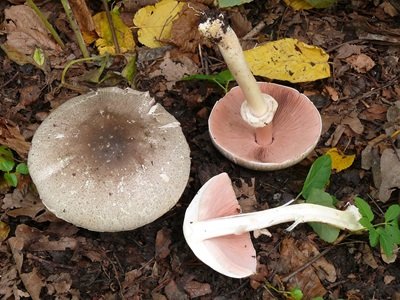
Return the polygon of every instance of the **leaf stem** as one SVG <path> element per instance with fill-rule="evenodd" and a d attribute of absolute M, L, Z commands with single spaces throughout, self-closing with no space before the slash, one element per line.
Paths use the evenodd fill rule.
<path fill-rule="evenodd" d="M 115 48 L 115 52 L 118 56 L 121 52 L 120 47 L 118 41 L 115 28 L 114 23 L 112 19 L 112 16 L 109 9 L 107 2 L 107 0 L 102 0 L 102 1 L 106 14 L 110 29 L 113 41 Z"/>

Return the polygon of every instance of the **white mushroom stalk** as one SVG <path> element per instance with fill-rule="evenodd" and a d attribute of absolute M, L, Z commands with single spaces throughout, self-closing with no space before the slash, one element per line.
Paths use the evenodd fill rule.
<path fill-rule="evenodd" d="M 244 121 L 256 128 L 256 139 L 259 144 L 266 145 L 272 143 L 272 121 L 275 113 L 278 107 L 278 103 L 272 96 L 261 93 L 260 89 L 245 60 L 241 46 L 235 33 L 229 25 L 227 25 L 222 14 L 215 17 L 210 17 L 204 22 L 199 25 L 199 30 L 205 37 L 218 43 L 218 47 L 229 69 L 236 80 L 242 91 L 246 100 L 241 107 L 241 115 Z"/>
<path fill-rule="evenodd" d="M 187 209 L 184 222 L 184 231 L 186 236 L 198 241 L 205 240 L 228 235 L 238 235 L 243 233 L 266 228 L 283 223 L 294 222 L 290 229 L 301 223 L 314 222 L 328 224 L 341 229 L 356 232 L 366 229 L 359 222 L 362 216 L 354 205 L 350 205 L 343 211 L 319 205 L 305 203 L 282 206 L 257 212 L 231 215 L 214 218 L 210 216 L 205 220 L 196 219 L 199 211 L 207 209 L 204 205 L 208 200 L 210 194 L 208 190 L 217 188 L 217 190 L 225 189 L 229 188 L 233 190 L 231 185 L 227 187 L 226 184 L 230 184 L 229 177 L 225 172 L 210 179 L 199 191 Z M 226 206 L 233 201 L 237 201 L 236 198 L 232 199 L 217 199 L 214 193 L 214 201 L 219 202 L 226 202 Z"/>

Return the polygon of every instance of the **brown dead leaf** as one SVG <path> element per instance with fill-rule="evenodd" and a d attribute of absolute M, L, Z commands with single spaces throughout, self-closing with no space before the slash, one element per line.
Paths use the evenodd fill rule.
<path fill-rule="evenodd" d="M 247 19 L 246 15 L 242 14 L 239 10 L 233 10 L 229 12 L 229 17 L 231 24 L 230 24 L 232 28 L 238 37 L 240 38 L 246 35 L 252 29 L 252 25 L 250 21 Z"/>
<path fill-rule="evenodd" d="M 46 285 L 47 289 L 49 289 L 49 285 L 52 287 L 57 294 L 58 297 L 63 294 L 65 294 L 69 292 L 72 285 L 71 273 L 61 273 L 59 274 L 53 274 L 47 277 L 46 280 Z"/>
<path fill-rule="evenodd" d="M 258 262 L 256 273 L 250 276 L 250 284 L 253 289 L 257 289 L 262 285 L 264 285 L 267 279 L 268 274 L 269 274 L 267 266 L 263 264 L 259 264 Z"/>
<path fill-rule="evenodd" d="M 12 264 L 9 264 L 5 266 L 3 264 L 1 272 L 2 274 L 0 277 L 0 295 L 2 295 L 3 299 L 12 299 L 11 297 L 14 293 L 14 289 L 17 289 L 17 282 L 19 281 L 18 274 L 16 266 Z"/>
<path fill-rule="evenodd" d="M 152 72 L 148 74 L 149 78 L 154 78 L 159 76 L 163 76 L 167 81 L 166 86 L 167 84 L 167 89 L 172 89 L 173 85 L 178 81 L 182 79 L 186 75 L 192 75 L 198 73 L 198 67 L 191 59 L 184 55 L 179 58 L 173 61 L 170 56 L 169 50 L 164 56 L 163 60 L 157 68 L 157 69 Z"/>
<path fill-rule="evenodd" d="M 184 289 L 189 295 L 190 299 L 191 299 L 203 296 L 210 294 L 212 292 L 210 284 L 206 283 L 201 283 L 197 281 L 193 280 L 191 280 L 184 285 Z"/>
<path fill-rule="evenodd" d="M 334 101 L 338 101 L 339 99 L 339 95 L 336 89 L 330 86 L 325 86 L 324 89 L 328 94 L 329 95 L 331 100 Z"/>
<path fill-rule="evenodd" d="M 20 274 L 21 279 L 26 289 L 29 293 L 32 299 L 33 300 L 40 300 L 40 294 L 42 289 L 45 285 L 38 272 L 36 268 L 34 267 L 31 272 L 27 273 L 24 273 Z"/>
<path fill-rule="evenodd" d="M 359 46 L 360 45 L 348 44 L 347 43 L 343 45 L 337 50 L 336 58 L 339 59 L 343 59 L 348 58 L 348 57 L 353 55 L 357 55 L 361 54 L 361 51 L 363 47 Z"/>
<path fill-rule="evenodd" d="M 95 41 L 96 37 L 95 29 L 95 25 L 93 21 L 92 16 L 86 3 L 86 1 L 82 0 L 69 0 L 70 5 L 77 22 L 79 26 L 86 44 L 90 44 Z"/>
<path fill-rule="evenodd" d="M 304 299 L 310 299 L 314 297 L 325 295 L 327 291 L 325 289 L 322 285 L 313 267 L 310 266 L 293 276 L 287 281 L 287 289 L 289 290 L 293 288 L 300 288 L 304 295 Z M 285 238 L 282 242 L 280 252 L 281 255 L 278 269 L 278 273 L 284 275 L 288 274 L 296 270 L 305 264 L 311 257 L 301 251 L 293 238 Z"/>
<path fill-rule="evenodd" d="M 359 118 L 357 117 L 357 113 L 353 111 L 349 116 L 347 116 L 342 120 L 342 124 L 347 125 L 356 133 L 358 134 L 362 134 L 364 130 L 364 126 L 361 122 Z"/>
<path fill-rule="evenodd" d="M 27 216 L 35 220 L 39 217 L 40 213 L 45 211 L 45 207 L 39 198 L 30 192 L 25 193 L 19 189 L 15 189 L 13 192 L 5 195 L 3 201 L 1 208 L 6 210 L 6 214 L 12 217 Z"/>
<path fill-rule="evenodd" d="M 62 237 L 58 240 L 50 241 L 48 236 L 44 236 L 39 240 L 35 242 L 34 242 L 29 246 L 29 250 L 34 251 L 64 251 L 67 249 L 75 250 L 77 248 L 78 244 L 77 240 L 75 238 L 67 237 Z"/>
<path fill-rule="evenodd" d="M 384 12 L 391 17 L 399 16 L 398 15 L 399 13 L 395 7 L 388 1 L 385 1 L 379 6 L 382 7 Z"/>
<path fill-rule="evenodd" d="M 156 256 L 160 259 L 164 259 L 165 258 L 170 254 L 170 250 L 169 247 L 171 244 L 171 230 L 168 229 L 164 227 L 157 232 L 155 244 L 155 252 Z"/>
<path fill-rule="evenodd" d="M 16 5 L 4 10 L 5 18 L 5 31 L 7 34 L 7 40 L 5 44 L 16 49 L 21 53 L 31 56 L 36 48 L 40 48 L 45 52 L 48 57 L 52 56 L 56 56 L 62 52 L 61 47 L 52 39 L 50 34 L 34 11 L 29 6 L 23 5 Z"/>
<path fill-rule="evenodd" d="M 165 286 L 164 291 L 168 299 L 172 300 L 173 299 L 188 300 L 189 298 L 185 293 L 184 291 L 180 289 L 174 280 L 170 280 L 170 282 Z"/>
<path fill-rule="evenodd" d="M 23 108 L 37 101 L 40 95 L 41 91 L 41 89 L 36 85 L 31 85 L 29 86 L 24 86 L 20 89 L 19 90 L 20 94 L 19 101 L 19 105 Z"/>
<path fill-rule="evenodd" d="M 381 167 L 380 165 L 382 183 L 379 188 L 379 201 L 385 202 L 389 200 L 392 193 L 395 189 L 400 189 L 400 161 L 398 157 L 393 149 L 385 149 L 382 154 L 381 159 Z"/>
<path fill-rule="evenodd" d="M 171 35 L 167 42 L 174 44 L 183 52 L 188 52 L 192 53 L 196 52 L 202 38 L 197 28 L 201 16 L 200 12 L 207 10 L 206 6 L 200 3 L 195 2 L 191 2 L 190 5 L 186 3 L 180 12 L 179 16 L 173 23 L 171 31 Z"/>
<path fill-rule="evenodd" d="M 17 152 L 21 158 L 26 159 L 28 152 L 30 148 L 30 143 L 26 142 L 19 129 L 17 125 L 13 122 L 4 118 L 0 118 L 0 144 L 9 148 Z"/>
<path fill-rule="evenodd" d="M 375 63 L 370 57 L 365 54 L 360 54 L 358 55 L 353 55 L 347 58 L 346 62 L 351 65 L 351 67 L 360 73 L 365 73 L 372 69 L 375 65 Z"/>
<path fill-rule="evenodd" d="M 377 269 L 379 266 L 377 262 L 374 257 L 370 247 L 366 244 L 364 244 L 362 248 L 362 258 L 363 262 L 369 266 L 373 269 Z"/>
<path fill-rule="evenodd" d="M 346 129 L 346 128 L 344 125 L 340 124 L 338 125 L 337 125 L 334 132 L 333 133 L 326 142 L 325 145 L 327 146 L 336 147 L 336 146 L 341 138 Z"/>
<path fill-rule="evenodd" d="M 359 117 L 366 120 L 380 120 L 384 121 L 386 118 L 387 107 L 384 105 L 376 103 L 372 103 L 369 107 L 362 112 L 361 112 Z"/>

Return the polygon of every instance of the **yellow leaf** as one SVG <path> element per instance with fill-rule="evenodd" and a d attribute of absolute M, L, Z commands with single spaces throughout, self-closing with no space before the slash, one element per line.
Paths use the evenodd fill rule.
<path fill-rule="evenodd" d="M 311 9 L 314 7 L 306 1 L 304 0 L 284 0 L 285 4 L 289 6 L 295 10 L 310 9 Z"/>
<path fill-rule="evenodd" d="M 153 6 L 150 5 L 140 9 L 135 15 L 133 21 L 135 25 L 139 28 L 138 33 L 138 40 L 147 47 L 154 48 L 161 47 L 162 45 L 161 41 L 169 38 L 171 34 L 172 23 L 178 16 L 184 4 L 185 3 L 172 0 L 162 0 Z"/>
<path fill-rule="evenodd" d="M 105 12 L 101 12 L 92 17 L 95 24 L 95 29 L 100 38 L 96 39 L 96 45 L 99 51 L 100 55 L 107 53 L 111 54 L 115 54 L 115 47 L 114 45 L 110 27 L 108 22 L 107 17 Z M 135 44 L 132 33 L 128 26 L 124 24 L 120 16 L 115 12 L 111 12 L 111 14 L 119 46 L 122 54 L 123 53 L 135 50 Z"/>
<path fill-rule="evenodd" d="M 0 242 L 4 241 L 8 236 L 10 231 L 10 229 L 9 225 L 1 221 L 0 222 Z"/>
<path fill-rule="evenodd" d="M 336 172 L 339 172 L 348 168 L 352 165 L 355 159 L 355 155 L 346 155 L 336 148 L 332 148 L 325 153 L 330 156 L 332 161 L 332 169 L 336 170 Z"/>
<path fill-rule="evenodd" d="M 330 68 L 328 63 L 329 55 L 320 48 L 315 46 L 311 46 L 292 38 L 286 38 L 280 40 L 267 43 L 244 52 L 245 57 L 248 64 L 254 75 L 262 76 L 272 79 L 283 80 L 295 83 L 298 82 L 307 82 L 329 77 L 330 75 Z"/>

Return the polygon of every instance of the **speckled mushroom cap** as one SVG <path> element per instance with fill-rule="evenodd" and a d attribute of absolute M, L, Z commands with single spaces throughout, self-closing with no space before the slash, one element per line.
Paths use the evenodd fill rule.
<path fill-rule="evenodd" d="M 189 148 L 178 121 L 150 97 L 148 93 L 127 89 L 123 90 L 115 87 L 101 89 L 69 100 L 53 111 L 38 128 L 33 138 L 28 160 L 30 174 L 46 207 L 58 217 L 76 225 L 94 231 L 109 232 L 131 230 L 152 222 L 172 208 L 178 201 L 187 183 L 190 169 L 190 159 Z"/>
<path fill-rule="evenodd" d="M 297 163 L 306 157 L 314 148 L 317 144 L 321 133 L 322 123 L 320 114 L 309 98 L 292 88 L 276 84 L 259 82 L 261 92 L 271 95 L 278 103 L 278 107 L 272 122 L 272 143 L 266 146 L 258 144 L 255 138 L 255 128 L 246 123 L 240 115 L 240 107 L 245 99 L 240 87 L 233 88 L 221 99 L 215 105 L 209 117 L 209 130 L 213 144 L 229 159 L 242 166 L 257 170 L 274 170 L 286 168 Z"/>

